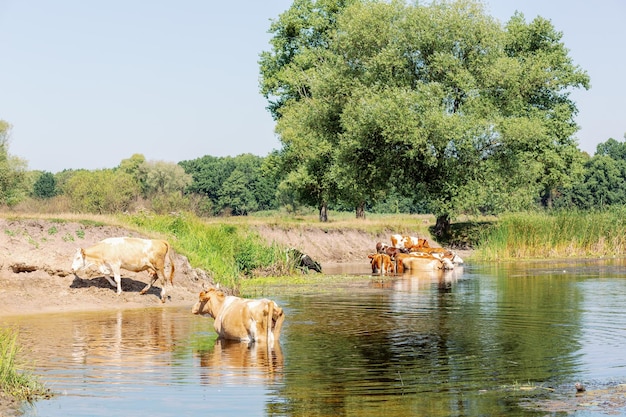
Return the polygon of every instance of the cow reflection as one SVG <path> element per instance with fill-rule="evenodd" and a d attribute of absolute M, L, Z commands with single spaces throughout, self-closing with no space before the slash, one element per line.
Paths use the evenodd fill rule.
<path fill-rule="evenodd" d="M 440 292 L 445 292 L 450 291 L 452 287 L 459 279 L 463 273 L 463 267 L 457 267 L 453 270 L 425 271 L 407 271 L 403 274 L 401 279 L 395 280 L 393 283 L 393 289 L 405 292 L 418 292 L 418 291 L 430 288 L 435 284 Z"/>
<path fill-rule="evenodd" d="M 279 342 L 274 343 L 272 348 L 266 343 L 254 342 L 250 343 L 221 339 L 216 339 L 214 346 L 210 350 L 197 352 L 199 356 L 201 366 L 208 371 L 202 376 L 207 384 L 224 383 L 223 379 L 242 377 L 256 379 L 260 381 L 282 377 L 284 359 Z"/>

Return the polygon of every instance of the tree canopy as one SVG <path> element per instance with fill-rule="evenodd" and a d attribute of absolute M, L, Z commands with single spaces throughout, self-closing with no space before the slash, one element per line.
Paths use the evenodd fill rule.
<path fill-rule="evenodd" d="M 271 25 L 273 50 L 260 55 L 261 91 L 269 100 L 283 147 L 280 153 L 286 181 L 304 197 L 315 200 L 320 209 L 333 202 L 350 203 L 357 209 L 385 198 L 389 189 L 428 200 L 441 228 L 448 226 L 450 217 L 462 212 L 490 211 L 495 213 L 527 206 L 569 180 L 568 172 L 581 169 L 582 164 L 573 134 L 578 130 L 574 120 L 577 110 L 569 95 L 573 88 L 589 88 L 589 76 L 572 61 L 558 31 L 543 17 L 527 23 L 522 14 L 515 14 L 504 26 L 485 13 L 484 4 L 475 0 L 436 1 L 428 5 L 377 1 L 298 0 Z"/>

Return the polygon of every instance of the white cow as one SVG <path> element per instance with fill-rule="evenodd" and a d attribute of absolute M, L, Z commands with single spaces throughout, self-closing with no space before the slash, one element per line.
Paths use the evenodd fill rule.
<path fill-rule="evenodd" d="M 76 253 L 72 265 L 72 271 L 75 275 L 79 270 L 95 265 L 113 287 L 117 287 L 117 294 L 122 293 L 120 268 L 135 272 L 148 271 L 151 275 L 150 282 L 140 293 L 145 294 L 151 287 L 156 280 L 160 278 L 161 288 L 161 301 L 165 302 L 166 285 L 165 268 L 166 257 L 169 253 L 170 267 L 169 283 L 173 286 L 173 278 L 175 269 L 172 252 L 169 243 L 164 240 L 157 240 L 123 237 L 107 238 L 88 248 L 79 248 Z M 115 282 L 109 277 L 113 274 Z"/>

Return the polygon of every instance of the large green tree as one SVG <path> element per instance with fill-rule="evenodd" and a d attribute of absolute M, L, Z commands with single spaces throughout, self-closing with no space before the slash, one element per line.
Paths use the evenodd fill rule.
<path fill-rule="evenodd" d="M 568 173 L 580 167 L 579 153 L 574 139 L 576 106 L 568 97 L 572 88 L 588 87 L 588 75 L 572 62 L 558 32 L 547 19 L 538 18 L 528 23 L 517 13 L 504 26 L 486 14 L 482 3 L 471 0 L 409 5 L 402 1 L 358 1 L 343 5 L 329 22 L 324 44 L 308 44 L 292 53 L 290 63 L 273 72 L 261 65 L 262 79 L 268 78 L 285 89 L 273 88 L 272 93 L 281 97 L 277 130 L 283 142 L 286 159 L 295 159 L 291 171 L 313 183 L 312 177 L 326 185 L 326 199 L 354 203 L 358 214 L 363 202 L 376 202 L 392 187 L 407 196 L 418 194 L 429 200 L 440 231 L 447 229 L 451 217 L 461 212 L 483 211 L 496 212 L 528 206 L 547 194 L 568 180 Z M 300 54 L 307 58 L 308 67 L 296 65 Z M 320 8 L 328 2 L 313 2 Z M 315 33 L 315 27 L 300 32 Z"/>
<path fill-rule="evenodd" d="M 326 58 L 336 26 L 336 20 L 344 8 L 358 0 L 295 0 L 290 8 L 282 14 L 270 27 L 272 51 L 263 52 L 260 58 L 261 92 L 269 100 L 268 108 L 277 122 L 277 129 L 283 145 L 280 171 L 284 173 L 284 182 L 280 189 L 292 189 L 300 202 L 318 207 L 321 221 L 326 221 L 328 207 L 337 197 L 337 184 L 331 170 L 334 160 L 334 144 L 337 140 L 340 110 L 334 102 L 312 103 L 313 86 L 320 63 Z"/>

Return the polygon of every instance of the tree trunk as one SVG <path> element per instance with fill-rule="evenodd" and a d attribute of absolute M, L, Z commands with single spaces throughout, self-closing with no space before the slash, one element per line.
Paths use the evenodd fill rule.
<path fill-rule="evenodd" d="M 322 202 L 319 207 L 319 218 L 320 222 L 327 222 L 328 220 L 328 213 L 327 204 L 324 202 Z"/>
<path fill-rule="evenodd" d="M 365 202 L 360 202 L 358 206 L 356 208 L 356 218 L 359 219 L 365 219 Z"/>
<path fill-rule="evenodd" d="M 548 209 L 552 209 L 553 205 L 554 193 L 554 189 L 550 187 L 547 192 L 546 205 Z"/>
<path fill-rule="evenodd" d="M 445 236 L 443 235 L 448 235 L 450 232 L 450 219 L 448 214 L 443 214 L 445 215 L 439 215 L 436 220 L 436 222 L 434 234 L 438 237 Z"/>

